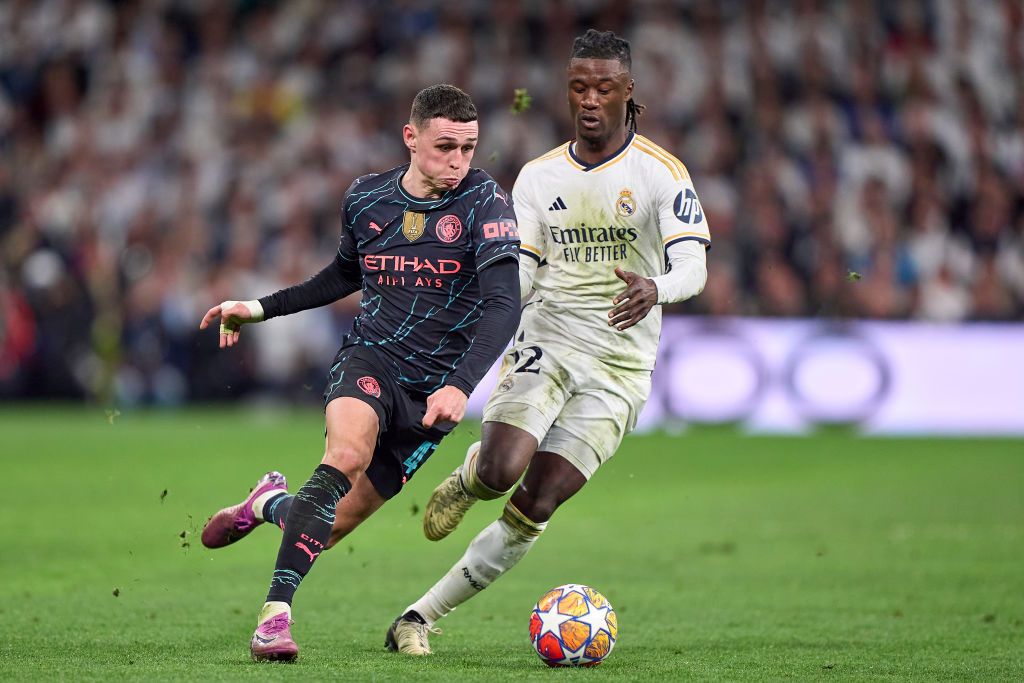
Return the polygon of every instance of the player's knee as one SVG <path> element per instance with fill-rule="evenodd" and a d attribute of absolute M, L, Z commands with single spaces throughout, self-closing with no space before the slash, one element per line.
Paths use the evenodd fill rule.
<path fill-rule="evenodd" d="M 500 440 L 489 443 L 485 440 L 480 452 L 477 462 L 477 476 L 483 484 L 494 490 L 505 492 L 512 490 L 523 475 L 533 455 L 534 450 L 521 447 L 517 444 L 506 444 Z"/>
<path fill-rule="evenodd" d="M 514 463 L 499 458 L 485 457 L 485 453 L 481 450 L 481 454 L 477 461 L 476 470 L 477 477 L 484 485 L 496 491 L 508 491 L 514 486 L 522 474 L 522 470 L 516 467 Z"/>
<path fill-rule="evenodd" d="M 339 470 L 352 480 L 364 472 L 369 465 L 373 453 L 363 453 L 361 450 L 346 444 L 338 446 L 330 446 L 326 449 L 323 462 Z"/>

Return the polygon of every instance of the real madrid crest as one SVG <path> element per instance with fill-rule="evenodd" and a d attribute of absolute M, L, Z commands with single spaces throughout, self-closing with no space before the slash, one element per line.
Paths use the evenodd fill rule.
<path fill-rule="evenodd" d="M 411 211 L 405 211 L 403 215 L 403 233 L 410 242 L 415 241 L 423 235 L 424 231 L 424 222 L 425 214 Z"/>
<path fill-rule="evenodd" d="M 632 216 L 636 210 L 636 202 L 632 195 L 632 192 L 628 189 L 622 189 L 616 203 L 616 212 L 620 215 L 626 217 Z"/>

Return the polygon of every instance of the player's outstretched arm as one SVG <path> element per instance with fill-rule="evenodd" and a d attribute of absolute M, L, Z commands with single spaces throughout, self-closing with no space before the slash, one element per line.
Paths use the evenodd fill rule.
<path fill-rule="evenodd" d="M 265 319 L 291 314 L 329 304 L 359 290 L 363 284 L 357 261 L 352 258 L 344 258 L 339 251 L 332 262 L 315 275 L 304 282 L 278 291 L 259 300 L 265 312 Z"/>
<path fill-rule="evenodd" d="M 200 329 L 205 329 L 219 317 L 221 321 L 220 326 L 219 347 L 223 348 L 232 346 L 239 341 L 241 324 L 260 322 L 265 318 L 263 308 L 258 300 L 244 301 L 227 300 L 210 309 L 204 316 L 200 324 Z"/>
<path fill-rule="evenodd" d="M 281 290 L 257 300 L 247 301 L 226 301 L 208 311 L 200 324 L 200 329 L 206 329 L 219 315 L 221 319 L 220 334 L 220 348 L 230 347 L 239 341 L 241 324 L 258 322 L 279 316 L 286 315 L 329 304 L 361 289 L 361 279 L 357 267 L 336 254 L 335 259 L 318 273 L 303 283 Z"/>
<path fill-rule="evenodd" d="M 318 273 L 302 283 L 276 292 L 258 300 L 246 301 L 225 301 L 209 310 L 200 323 L 200 329 L 206 329 L 219 315 L 221 319 L 220 332 L 220 348 L 230 347 L 239 341 L 241 324 L 258 322 L 282 315 L 286 315 L 329 304 L 360 289 L 361 283 L 358 267 L 337 253 L 334 260 Z"/>

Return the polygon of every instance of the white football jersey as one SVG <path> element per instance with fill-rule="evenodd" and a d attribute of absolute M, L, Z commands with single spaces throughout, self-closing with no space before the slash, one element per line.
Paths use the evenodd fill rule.
<path fill-rule="evenodd" d="M 666 272 L 666 249 L 670 245 L 687 239 L 710 245 L 709 228 L 686 168 L 678 159 L 640 134 L 630 134 L 622 148 L 601 163 L 588 166 L 574 154 L 575 143 L 567 143 L 525 165 L 515 182 L 513 197 L 521 241 L 520 260 L 533 257 L 539 264 L 533 284 L 536 295 L 524 309 L 521 330 L 527 340 L 563 343 L 624 370 L 653 370 L 661 329 L 661 306 L 655 306 L 641 323 L 621 332 L 607 324 L 613 298 L 627 287 L 614 273 L 616 266 L 649 278 Z"/>

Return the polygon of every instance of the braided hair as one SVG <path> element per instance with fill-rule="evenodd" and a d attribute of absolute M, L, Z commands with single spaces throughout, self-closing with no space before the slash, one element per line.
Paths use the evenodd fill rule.
<path fill-rule="evenodd" d="M 616 60 L 625 67 L 628 72 L 631 68 L 631 54 L 629 41 L 619 37 L 612 31 L 601 32 L 590 28 L 586 33 L 575 38 L 572 45 L 570 59 L 601 59 Z M 626 117 L 625 122 L 629 131 L 635 133 L 637 129 L 637 117 L 645 110 L 645 105 L 637 104 L 632 97 L 626 103 Z"/>

